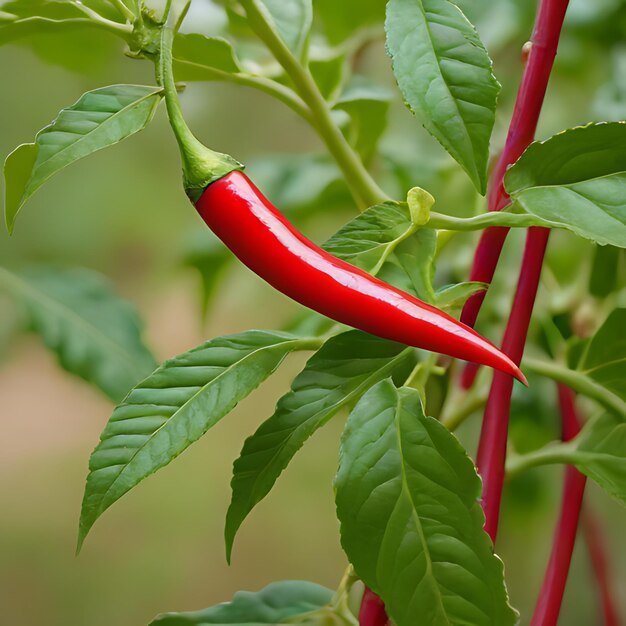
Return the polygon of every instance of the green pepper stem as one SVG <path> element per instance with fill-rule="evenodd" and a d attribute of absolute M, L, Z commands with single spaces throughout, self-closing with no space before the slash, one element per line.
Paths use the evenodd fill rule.
<path fill-rule="evenodd" d="M 192 200 L 197 199 L 202 192 L 209 184 L 235 170 L 242 169 L 242 165 L 228 155 L 216 152 L 205 146 L 196 138 L 185 121 L 180 105 L 173 73 L 172 58 L 172 48 L 177 26 L 172 26 L 170 16 L 171 0 L 167 3 L 164 17 L 165 22 L 162 26 L 158 59 L 158 78 L 164 90 L 164 96 L 169 120 L 179 146 L 181 154 L 185 189 Z"/>
<path fill-rule="evenodd" d="M 531 358 L 525 358 L 522 364 L 531 372 L 549 378 L 557 382 L 565 384 L 575 391 L 592 399 L 608 410 L 626 418 L 626 403 L 619 397 L 603 386 L 597 383 L 587 376 L 583 372 L 572 370 L 564 366 L 554 363 Z"/>
<path fill-rule="evenodd" d="M 572 464 L 575 455 L 573 453 L 575 449 L 574 445 L 570 443 L 553 443 L 539 449 L 523 455 L 514 455 L 507 460 L 506 467 L 506 475 L 508 479 L 515 477 L 529 469 L 541 466 L 555 464 Z"/>
<path fill-rule="evenodd" d="M 523 228 L 540 225 L 545 226 L 549 225 L 533 215 L 524 213 L 492 212 L 488 212 L 475 216 L 467 218 L 463 218 L 432 212 L 429 220 L 424 227 L 443 230 L 458 231 L 472 231 L 484 229 L 492 227 Z"/>

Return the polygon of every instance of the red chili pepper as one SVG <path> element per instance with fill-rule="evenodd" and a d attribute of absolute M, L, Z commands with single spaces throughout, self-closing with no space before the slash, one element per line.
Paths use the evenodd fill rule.
<path fill-rule="evenodd" d="M 370 589 L 366 587 L 363 596 L 359 613 L 359 626 L 388 626 L 389 622 L 383 601 Z"/>
<path fill-rule="evenodd" d="M 384 338 L 490 366 L 512 375 L 525 383 L 525 378 L 511 359 L 476 332 L 440 310 L 374 277 L 362 270 L 327 253 L 298 232 L 276 208 L 267 200 L 243 172 L 233 171 L 208 186 L 197 201 L 196 208 L 208 226 L 244 264 L 278 290 L 298 302 L 334 320 Z"/>
<path fill-rule="evenodd" d="M 512 360 L 492 344 L 470 328 L 434 307 L 375 278 L 369 274 L 327 253 L 298 232 L 261 193 L 241 170 L 242 166 L 229 156 L 215 152 L 202 144 L 188 128 L 181 111 L 173 75 L 171 50 L 174 37 L 174 30 L 169 23 L 162 29 L 158 71 L 163 87 L 169 119 L 181 151 L 185 189 L 207 225 L 244 264 L 274 287 L 294 300 L 334 320 L 384 338 L 490 366 L 512 375 L 527 384 L 524 376 Z"/>

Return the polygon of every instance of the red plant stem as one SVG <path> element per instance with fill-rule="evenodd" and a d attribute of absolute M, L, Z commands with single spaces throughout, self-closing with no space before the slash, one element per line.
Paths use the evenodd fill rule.
<path fill-rule="evenodd" d="M 388 618 L 386 614 L 384 604 L 380 597 L 370 589 L 366 587 L 364 593 L 359 613 L 359 626 L 387 626 L 388 622 Z"/>
<path fill-rule="evenodd" d="M 560 611 L 576 537 L 586 481 L 586 477 L 572 467 L 566 467 L 561 510 L 554 536 L 553 547 L 534 614 L 530 626 L 556 626 Z M 567 441 L 576 436 L 580 430 L 580 423 L 574 403 L 575 395 L 566 385 L 558 384 L 558 392 L 562 421 L 563 440 Z"/>
<path fill-rule="evenodd" d="M 512 117 L 505 145 L 491 177 L 488 198 L 488 211 L 499 211 L 507 205 L 509 199 L 504 188 L 503 181 L 507 168 L 518 159 L 534 137 L 540 113 L 557 50 L 561 30 L 569 0 L 541 0 L 531 40 L 531 47 L 516 100 Z M 472 269 L 470 275 L 470 280 L 491 283 L 509 228 L 498 227 L 486 229 L 483 233 L 476 250 Z M 460 319 L 469 326 L 474 326 L 486 293 L 481 291 L 467 300 Z"/>
<path fill-rule="evenodd" d="M 477 466 L 483 482 L 483 508 L 486 516 L 485 529 L 495 543 L 497 532 L 501 497 L 504 480 L 508 424 L 513 383 L 513 377 L 495 371 L 484 415 L 477 458 Z M 532 311 L 537 291 L 545 252 L 550 230 L 533 226 L 528 232 L 519 279 L 510 315 L 503 338 L 502 349 L 515 363 L 519 364 L 522 358 Z"/>
<path fill-rule="evenodd" d="M 604 625 L 607 626 L 619 626 L 620 623 L 617 608 L 614 602 L 609 573 L 610 570 L 605 546 L 603 540 L 601 528 L 596 518 L 587 507 L 583 512 L 582 524 L 584 534 L 590 557 L 599 593 Z"/>

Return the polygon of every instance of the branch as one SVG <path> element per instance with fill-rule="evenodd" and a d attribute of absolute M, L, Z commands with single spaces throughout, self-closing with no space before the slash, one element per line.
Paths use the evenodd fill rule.
<path fill-rule="evenodd" d="M 609 567 L 602 529 L 594 515 L 586 506 L 583 515 L 583 529 L 600 597 L 604 626 L 619 626 L 620 620 L 615 601 L 609 573 Z"/>
<path fill-rule="evenodd" d="M 576 537 L 586 481 L 586 477 L 573 467 L 568 467 L 566 471 L 560 516 L 555 530 L 552 550 L 537 604 L 531 622 L 531 626 L 556 626 L 558 620 Z M 580 421 L 574 404 L 575 394 L 565 385 L 559 383 L 558 388 L 559 403 L 562 420 L 563 441 L 568 441 L 577 435 L 580 430 Z"/>
<path fill-rule="evenodd" d="M 523 360 L 525 367 L 530 371 L 551 379 L 557 382 L 565 384 L 575 391 L 594 400 L 611 412 L 626 418 L 626 404 L 623 400 L 601 385 L 596 383 L 584 374 L 555 363 L 528 358 Z"/>
<path fill-rule="evenodd" d="M 488 204 L 488 211 L 499 211 L 508 204 L 508 197 L 503 185 L 503 179 L 508 167 L 515 162 L 533 139 L 557 50 L 561 30 L 569 0 L 541 0 L 531 41 L 530 51 L 518 93 L 505 145 L 491 177 Z M 484 231 L 477 247 L 469 280 L 491 283 L 508 231 L 505 227 Z M 486 293 L 484 291 L 474 295 L 466 302 L 460 320 L 473 328 Z"/>
<path fill-rule="evenodd" d="M 504 480 L 508 425 L 513 384 L 513 377 L 495 371 L 484 415 L 477 457 L 477 467 L 483 481 L 483 508 L 486 516 L 485 529 L 495 543 L 498 527 L 500 504 Z M 542 228 L 533 228 L 529 229 L 517 288 L 502 344 L 502 349 L 517 365 L 521 361 L 538 286 L 546 247 L 550 231 Z"/>

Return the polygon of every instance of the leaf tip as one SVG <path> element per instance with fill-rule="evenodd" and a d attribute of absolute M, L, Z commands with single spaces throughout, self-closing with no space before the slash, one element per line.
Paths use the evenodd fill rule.
<path fill-rule="evenodd" d="M 13 236 L 15 221 L 15 217 L 11 218 L 7 212 L 5 210 L 5 224 L 7 232 L 8 232 L 9 236 Z"/>
<path fill-rule="evenodd" d="M 234 542 L 235 537 L 240 524 L 237 523 L 233 524 L 230 519 L 230 510 L 227 514 L 224 532 L 225 552 L 226 561 L 229 566 L 232 564 L 232 554 Z"/>
<path fill-rule="evenodd" d="M 80 529 L 78 534 L 75 551 L 75 557 L 78 557 L 80 554 L 86 537 L 86 533 L 81 529 Z"/>

